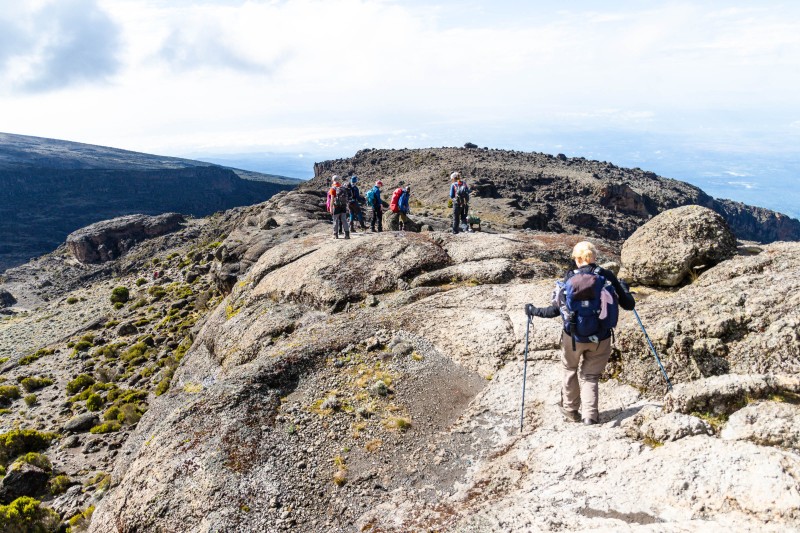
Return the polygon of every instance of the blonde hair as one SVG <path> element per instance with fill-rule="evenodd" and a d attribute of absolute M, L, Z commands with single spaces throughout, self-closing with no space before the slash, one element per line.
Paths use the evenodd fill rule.
<path fill-rule="evenodd" d="M 595 246 L 591 242 L 585 241 L 581 241 L 575 245 L 571 254 L 573 259 L 577 260 L 579 259 L 586 263 L 590 263 L 594 262 L 597 256 L 597 251 Z"/>

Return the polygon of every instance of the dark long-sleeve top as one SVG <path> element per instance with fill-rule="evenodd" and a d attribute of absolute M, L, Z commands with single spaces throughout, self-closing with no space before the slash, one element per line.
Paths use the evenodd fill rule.
<path fill-rule="evenodd" d="M 593 273 L 597 268 L 597 273 L 602 276 L 612 284 L 617 295 L 619 304 L 622 309 L 630 311 L 634 309 L 635 305 L 635 301 L 632 295 L 624 289 L 617 278 L 614 273 L 601 267 L 599 268 L 593 263 L 579 268 L 574 272 L 587 273 Z M 534 307 L 533 315 L 542 318 L 552 318 L 560 315 L 560 304 L 564 302 L 553 302 L 549 307 Z M 570 273 L 566 272 L 565 280 Z"/>

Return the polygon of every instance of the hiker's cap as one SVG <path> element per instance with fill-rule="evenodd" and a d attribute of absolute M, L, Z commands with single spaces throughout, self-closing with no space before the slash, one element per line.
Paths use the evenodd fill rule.
<path fill-rule="evenodd" d="M 350 179 L 351 184 L 352 183 L 356 183 L 358 180 L 357 176 L 353 175 Z"/>
<path fill-rule="evenodd" d="M 339 180 L 339 176 L 337 175 L 333 175 L 332 178 L 332 182 L 338 182 Z"/>
<path fill-rule="evenodd" d="M 455 180 L 461 177 L 460 173 L 458 172 L 453 172 L 450 176 L 451 180 Z"/>
<path fill-rule="evenodd" d="M 375 185 L 379 187 L 383 186 L 383 182 L 381 180 L 377 180 L 379 181 L 376 181 Z"/>

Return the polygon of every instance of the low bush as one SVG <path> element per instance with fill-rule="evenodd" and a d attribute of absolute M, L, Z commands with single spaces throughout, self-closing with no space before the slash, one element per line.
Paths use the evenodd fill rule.
<path fill-rule="evenodd" d="M 121 428 L 121 424 L 116 421 L 109 421 L 93 427 L 90 429 L 90 433 L 95 434 L 101 434 L 119 431 Z"/>
<path fill-rule="evenodd" d="M 51 493 L 56 496 L 65 493 L 67 489 L 71 486 L 75 484 L 68 476 L 64 474 L 53 477 L 49 482 L 49 489 Z"/>
<path fill-rule="evenodd" d="M 71 296 L 66 299 L 66 303 L 70 305 L 72 305 L 78 302 L 79 300 L 78 298 L 74 297 Z"/>
<path fill-rule="evenodd" d="M 31 497 L 23 496 L 15 500 L 8 505 L 0 505 L 0 523 L 3 527 L 2 531 L 10 533 L 54 533 L 60 530 L 60 517 L 56 512 L 41 504 L 41 502 Z"/>
<path fill-rule="evenodd" d="M 53 380 L 49 378 L 43 378 L 37 377 L 31 376 L 33 377 L 26 377 L 21 380 L 20 383 L 27 392 L 31 392 L 53 384 Z"/>
<path fill-rule="evenodd" d="M 14 430 L 0 434 L 0 464 L 6 464 L 12 459 L 23 454 L 41 451 L 47 448 L 52 440 L 58 438 L 58 434 L 52 433 L 41 432 L 34 430 Z"/>
<path fill-rule="evenodd" d="M 15 460 L 11 467 L 12 469 L 21 464 L 22 463 L 26 463 L 37 467 L 47 472 L 52 472 L 52 464 L 45 454 L 33 452 L 28 452 Z"/>
<path fill-rule="evenodd" d="M 68 383 L 66 389 L 69 394 L 74 394 L 79 392 L 89 387 L 95 383 L 95 379 L 86 374 L 81 374 Z"/>
<path fill-rule="evenodd" d="M 129 291 L 126 287 L 120 286 L 113 289 L 111 293 L 110 300 L 113 303 L 126 303 L 129 299 L 130 296 Z"/>
<path fill-rule="evenodd" d="M 25 402 L 28 407 L 32 407 L 36 404 L 38 399 L 36 394 L 31 394 L 25 395 L 24 400 Z"/>
<path fill-rule="evenodd" d="M 99 394 L 93 393 L 87 398 L 86 402 L 86 406 L 89 411 L 97 411 L 101 409 L 104 403 L 103 399 Z"/>
<path fill-rule="evenodd" d="M 19 364 L 22 365 L 28 365 L 42 357 L 48 355 L 52 355 L 56 350 L 48 348 L 44 348 L 38 350 L 32 354 L 31 354 L 20 359 Z"/>
<path fill-rule="evenodd" d="M 19 387 L 11 385 L 0 386 L 0 397 L 10 400 L 14 400 L 19 399 L 21 395 Z"/>

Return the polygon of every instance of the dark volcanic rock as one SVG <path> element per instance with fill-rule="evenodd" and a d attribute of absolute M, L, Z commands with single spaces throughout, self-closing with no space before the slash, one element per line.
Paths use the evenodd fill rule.
<path fill-rule="evenodd" d="M 65 423 L 64 428 L 64 432 L 80 432 L 87 431 L 100 422 L 97 413 L 83 413 L 85 414 L 77 415 Z"/>
<path fill-rule="evenodd" d="M 678 286 L 697 267 L 708 268 L 733 256 L 736 252 L 736 239 L 723 218 L 712 210 L 698 206 L 684 206 L 663 212 L 641 227 L 623 244 L 621 258 L 624 268 L 622 276 L 631 281 L 645 285 Z"/>
<path fill-rule="evenodd" d="M 119 257 L 136 244 L 146 239 L 172 232 L 180 228 L 181 223 L 185 222 L 184 216 L 177 213 L 168 213 L 158 216 L 130 215 L 96 223 L 71 233 L 67 239 L 67 246 L 70 252 L 82 263 L 97 263 L 112 260 Z"/>
<path fill-rule="evenodd" d="M 9 292 L 5 289 L 0 288 L 0 308 L 9 307 L 17 303 L 16 298 Z"/>
<path fill-rule="evenodd" d="M 37 495 L 43 491 L 47 484 L 49 477 L 48 473 L 41 469 L 28 463 L 23 462 L 11 469 L 3 479 L 0 485 L 0 502 L 7 504 L 19 497 L 24 496 L 32 496 Z"/>

